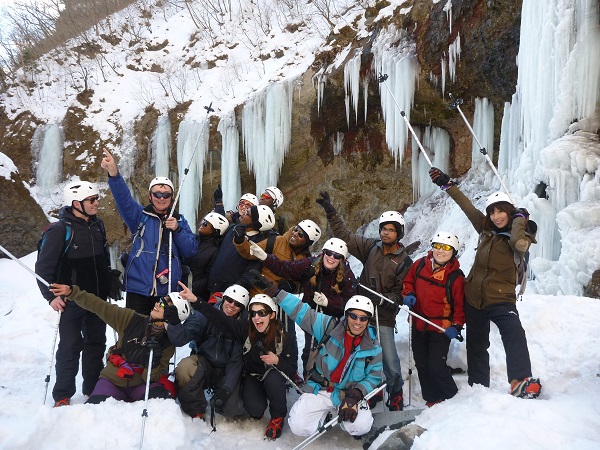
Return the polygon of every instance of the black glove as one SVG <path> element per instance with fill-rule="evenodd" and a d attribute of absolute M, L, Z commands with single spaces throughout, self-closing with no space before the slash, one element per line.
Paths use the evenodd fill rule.
<path fill-rule="evenodd" d="M 358 412 L 358 403 L 362 398 L 362 394 L 360 390 L 356 388 L 353 388 L 345 391 L 345 396 L 342 402 L 339 407 L 339 417 L 338 421 L 340 422 L 344 421 L 355 422 Z"/>
<path fill-rule="evenodd" d="M 242 225 L 236 225 L 233 231 L 234 235 L 233 242 L 237 244 L 242 244 L 244 241 L 245 237 L 245 233 L 246 227 Z"/>
<path fill-rule="evenodd" d="M 390 302 L 387 300 L 382 299 L 384 298 L 380 298 L 380 301 L 379 306 L 383 309 L 387 310 L 392 311 L 396 314 L 398 313 L 400 308 L 399 307 L 395 302 Z"/>
<path fill-rule="evenodd" d="M 122 300 L 122 293 L 123 287 L 120 278 L 121 272 L 116 269 L 109 269 L 109 288 L 108 297 L 114 300 Z"/>
<path fill-rule="evenodd" d="M 518 217 L 523 217 L 526 221 L 529 220 L 530 215 L 526 208 L 517 208 L 515 211 L 515 212 L 512 217 L 514 219 Z"/>
<path fill-rule="evenodd" d="M 222 387 L 215 387 L 214 389 L 214 393 L 210 401 L 210 405 L 213 407 L 221 407 L 227 400 L 230 394 L 230 393 L 226 388 Z"/>
<path fill-rule="evenodd" d="M 439 169 L 434 167 L 433 167 L 429 170 L 429 174 L 431 179 L 433 183 L 441 187 L 451 184 L 451 182 L 450 177 Z"/>
<path fill-rule="evenodd" d="M 213 195 L 214 199 L 214 205 L 221 204 L 222 204 L 223 200 L 223 193 L 220 184 L 219 184 L 217 188 L 215 190 Z"/>
<path fill-rule="evenodd" d="M 165 304 L 164 307 L 164 318 L 166 322 L 170 325 L 177 325 L 181 323 L 181 321 L 179 317 L 178 310 L 176 306 L 172 304 L 170 305 Z"/>
<path fill-rule="evenodd" d="M 275 297 L 280 290 L 278 286 L 274 283 L 263 276 L 257 269 L 252 269 L 248 272 L 250 276 L 250 281 L 253 286 L 263 291 L 263 292 L 271 297 Z"/>
<path fill-rule="evenodd" d="M 321 205 L 324 209 L 327 215 L 328 220 L 329 219 L 336 215 L 337 213 L 331 202 L 329 194 L 327 191 L 321 191 L 320 193 L 320 197 L 316 199 L 316 202 Z"/>

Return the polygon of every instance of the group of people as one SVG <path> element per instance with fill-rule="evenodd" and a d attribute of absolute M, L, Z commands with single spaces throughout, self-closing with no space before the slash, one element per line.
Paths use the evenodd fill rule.
<path fill-rule="evenodd" d="M 53 395 L 55 406 L 67 406 L 75 393 L 80 354 L 86 403 L 99 403 L 110 397 L 126 401 L 176 397 L 183 411 L 191 417 L 204 419 L 207 413 L 261 420 L 268 407 L 270 419 L 264 437 L 276 440 L 282 433 L 287 411 L 287 390 L 291 386 L 303 392 L 289 412 L 288 423 L 293 434 L 310 436 L 332 416 L 337 416 L 343 429 L 355 436 L 365 435 L 374 423 L 370 408 L 385 398 L 380 386 L 386 382 L 386 409 L 399 412 L 404 406 L 402 369 L 394 337 L 399 309 L 403 307 L 415 316 L 411 342 L 423 398 L 428 407 L 453 397 L 458 390 L 446 361 L 451 339 L 462 339 L 461 332 L 466 323 L 468 382 L 490 386 L 489 352 L 490 320 L 498 326 L 506 352 L 508 378 L 513 396 L 536 398 L 541 390 L 540 380 L 532 376 L 526 338 L 516 308 L 515 258 L 524 256 L 535 239 L 535 225 L 526 210 L 517 208 L 506 194 L 496 193 L 489 198 L 485 214 L 477 210 L 447 175 L 435 168 L 430 171 L 431 180 L 445 190 L 465 213 L 481 237 L 471 272 L 465 279 L 457 258 L 460 246 L 457 236 L 441 230 L 432 237 L 430 252 L 413 262 L 402 242 L 406 224 L 400 212 L 386 211 L 379 218 L 379 238 L 367 238 L 352 232 L 336 210 L 328 193 L 323 191 L 315 201 L 323 207 L 332 235 L 317 254 L 310 250 L 323 233 L 312 219 L 304 219 L 287 229 L 276 215 L 285 198 L 277 187 L 268 187 L 260 197 L 247 193 L 240 198 L 236 211 L 224 211 L 220 186 L 214 193 L 214 209 L 203 217 L 196 234 L 174 207 L 175 188 L 169 178 L 157 177 L 150 182 L 146 207 L 133 198 L 111 154 L 106 150 L 102 162 L 117 209 L 132 235 L 131 249 L 124 258 L 123 289 L 126 293 L 125 309 L 107 301 L 110 269 L 105 228 L 97 214 L 100 197 L 96 185 L 82 180 L 67 184 L 59 220 L 44 231 L 35 271 L 51 285 L 37 284 L 52 308 L 61 313 Z M 176 348 L 189 344 L 191 351 L 174 369 L 175 383 L 169 379 L 169 362 Z M 108 351 L 105 365 L 106 323 L 118 333 L 118 340 Z M 364 265 L 358 281 L 347 261 L 351 254 Z M 306 333 L 299 369 L 296 324 Z M 182 266 L 190 266 L 192 281 L 183 275 Z"/>

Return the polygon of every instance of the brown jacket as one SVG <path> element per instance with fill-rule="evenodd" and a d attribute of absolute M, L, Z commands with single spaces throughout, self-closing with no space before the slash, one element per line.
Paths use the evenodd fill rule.
<path fill-rule="evenodd" d="M 480 236 L 474 262 L 472 267 L 465 281 L 465 293 L 466 301 L 472 306 L 478 309 L 482 309 L 493 304 L 504 303 L 516 303 L 516 268 L 514 258 L 514 251 L 523 256 L 527 251 L 532 243 L 536 243 L 535 234 L 526 233 L 527 220 L 521 217 L 514 218 L 510 224 L 510 237 L 483 229 L 485 214 L 478 210 L 464 194 L 456 186 L 452 186 L 446 191 L 465 214 Z"/>
<path fill-rule="evenodd" d="M 334 236 L 345 241 L 351 254 L 362 262 L 364 267 L 360 277 L 360 283 L 372 289 L 371 279 L 374 278 L 376 288 L 375 290 L 397 304 L 402 305 L 403 295 L 402 297 L 403 279 L 413 263 L 401 242 L 396 251 L 384 255 L 381 242 L 377 239 L 357 236 L 351 232 L 345 222 L 336 215 L 329 220 Z M 380 326 L 394 327 L 396 322 L 395 318 L 398 311 L 377 306 Z M 363 290 L 359 290 L 359 293 L 372 299 L 374 305 L 380 305 L 380 297 Z"/>

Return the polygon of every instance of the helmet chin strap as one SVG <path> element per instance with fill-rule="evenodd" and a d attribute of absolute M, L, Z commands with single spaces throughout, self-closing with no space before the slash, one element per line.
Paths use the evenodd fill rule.
<path fill-rule="evenodd" d="M 81 209 L 75 207 L 73 202 L 71 206 L 74 210 L 82 214 L 87 218 L 88 218 L 91 216 L 86 212 L 84 207 Z M 78 201 L 79 203 L 83 205 L 83 203 L 82 201 Z"/>

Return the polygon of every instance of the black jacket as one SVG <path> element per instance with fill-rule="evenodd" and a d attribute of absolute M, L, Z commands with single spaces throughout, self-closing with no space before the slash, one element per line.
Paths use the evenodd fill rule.
<path fill-rule="evenodd" d="M 211 267 L 215 260 L 221 243 L 221 239 L 213 236 L 206 236 L 198 235 L 196 239 L 198 243 L 198 249 L 195 255 L 189 258 L 184 259 L 184 263 L 189 266 L 193 276 L 192 287 L 193 293 L 200 299 L 206 301 L 210 298 L 210 293 L 208 289 L 208 278 Z"/>

